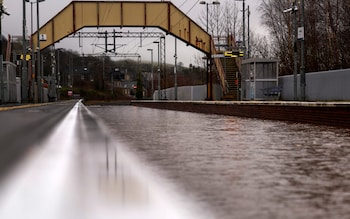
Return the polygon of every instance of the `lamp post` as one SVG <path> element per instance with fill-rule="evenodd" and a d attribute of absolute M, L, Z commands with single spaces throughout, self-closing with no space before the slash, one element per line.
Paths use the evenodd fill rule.
<path fill-rule="evenodd" d="M 31 6 L 31 39 L 30 37 L 31 43 L 31 75 L 32 83 L 31 89 L 32 95 L 34 99 L 34 102 L 37 102 L 37 98 L 35 98 L 36 94 L 35 96 L 34 85 L 33 80 L 35 80 L 35 75 L 33 75 L 35 71 L 35 61 L 34 57 L 35 53 L 33 42 L 32 35 L 33 37 L 33 3 L 35 2 L 30 2 Z"/>
<path fill-rule="evenodd" d="M 249 4 L 247 10 L 248 14 L 248 23 L 247 30 L 248 28 L 247 32 L 248 36 L 247 45 L 247 56 L 249 60 L 250 57 L 250 51 L 251 53 L 250 48 L 250 12 L 251 14 Z"/>
<path fill-rule="evenodd" d="M 153 100 L 154 86 L 154 80 L 153 75 L 154 77 L 153 73 L 154 75 L 153 62 L 153 49 L 148 49 L 146 50 L 151 52 L 151 84 L 152 98 Z"/>
<path fill-rule="evenodd" d="M 22 54 L 23 52 L 22 59 L 22 75 L 21 84 L 22 82 L 21 91 L 21 97 L 22 95 L 21 101 L 22 103 L 26 103 L 28 100 L 27 86 L 28 80 L 27 64 L 26 55 L 27 51 L 26 34 L 26 2 L 27 1 L 23 0 L 23 15 L 22 34 L 22 38 L 23 36 L 22 43 Z"/>
<path fill-rule="evenodd" d="M 304 0 L 301 0 L 301 20 L 302 28 L 301 26 L 302 31 L 301 44 L 301 63 L 300 74 L 301 98 L 302 101 L 305 101 L 305 91 L 306 87 L 305 74 L 305 38 L 304 34 L 305 34 L 304 30 L 305 24 L 304 22 L 305 10 Z"/>
<path fill-rule="evenodd" d="M 177 57 L 178 59 L 177 54 L 177 40 L 175 37 L 175 53 L 174 57 L 175 59 L 174 74 L 174 82 L 175 92 L 174 99 L 177 100 L 177 85 L 178 87 L 177 80 Z"/>
<path fill-rule="evenodd" d="M 160 78 L 160 44 L 159 46 L 160 42 L 159 41 L 155 41 L 152 43 L 156 43 L 158 47 L 158 70 L 157 68 L 158 76 L 158 100 L 162 99 L 161 98 Z"/>
<path fill-rule="evenodd" d="M 41 102 L 44 102 L 43 99 L 42 80 L 43 74 L 41 66 L 41 61 L 40 44 L 40 28 L 39 17 L 40 19 L 39 12 L 39 3 L 44 1 L 46 0 L 38 0 L 36 1 L 37 11 L 37 49 L 38 65 L 38 69 L 39 73 L 37 78 L 38 82 L 39 93 Z"/>
<path fill-rule="evenodd" d="M 62 75 L 61 77 L 60 61 L 60 52 L 63 50 L 60 48 L 56 50 L 57 52 L 57 65 L 56 69 L 57 69 L 56 77 L 57 85 L 56 83 L 57 93 L 57 100 L 60 100 L 60 90 L 62 86 L 61 87 L 61 82 L 64 82 Z"/>
<path fill-rule="evenodd" d="M 212 100 L 212 81 L 211 64 L 211 54 L 207 54 L 207 60 L 206 58 L 207 64 L 206 63 L 207 71 L 207 76 L 206 74 L 207 80 L 207 98 L 208 100 Z M 220 5 L 220 2 L 218 1 L 214 1 L 211 3 L 209 3 L 205 1 L 200 1 L 200 4 L 205 5 L 206 5 L 206 32 L 209 32 L 208 24 L 209 16 L 208 18 L 209 10 L 209 5 Z"/>
<path fill-rule="evenodd" d="M 283 11 L 285 13 L 289 13 L 294 14 L 293 25 L 293 35 L 294 53 L 294 69 L 293 74 L 294 78 L 293 82 L 294 92 L 294 100 L 297 100 L 297 17 L 296 13 L 298 10 L 298 6 L 297 8 L 296 3 L 294 0 L 292 7 Z"/>
<path fill-rule="evenodd" d="M 33 47 L 34 47 L 33 43 L 33 39 L 32 38 L 29 40 L 31 40 L 30 44 L 31 52 L 31 73 L 32 75 L 35 71 L 35 67 L 34 52 L 35 51 Z M 29 3 L 30 3 L 31 7 L 31 36 L 33 35 L 33 4 L 36 2 L 32 2 L 28 0 L 24 0 Z M 31 88 L 31 93 L 35 93 L 33 87 L 33 82 Z M 34 99 L 35 100 L 36 100 L 35 96 Z M 31 78 L 33 79 L 36 77 L 32 78 L 34 77 Z"/>
<path fill-rule="evenodd" d="M 56 73 L 56 57 L 55 50 L 54 47 L 50 53 L 51 59 L 51 74 L 48 78 L 49 82 L 49 101 L 56 101 L 57 99 L 57 85 L 56 80 L 57 82 Z"/>
<path fill-rule="evenodd" d="M 206 5 L 206 29 L 207 33 L 209 31 L 208 28 L 208 23 L 209 5 L 220 5 L 220 2 L 218 1 L 214 1 L 211 3 L 209 3 L 205 1 L 200 1 L 199 4 Z"/>
<path fill-rule="evenodd" d="M 25 0 L 25 2 L 27 2 L 31 4 L 31 35 L 33 35 L 33 4 L 37 3 L 36 4 L 37 16 L 37 49 L 36 47 L 37 53 L 37 71 L 38 73 L 36 74 L 38 90 L 38 100 L 39 102 L 43 102 L 42 90 L 41 77 L 42 79 L 41 63 L 40 44 L 40 38 L 39 27 L 40 29 L 39 20 L 39 4 L 40 2 L 44 2 L 46 0 L 34 0 L 36 1 Z M 34 64 L 33 60 L 35 51 L 34 45 L 32 40 L 31 46 L 32 52 L 32 72 L 34 72 Z"/>
<path fill-rule="evenodd" d="M 243 13 L 242 15 L 243 19 L 243 26 L 242 24 L 243 28 L 243 35 L 242 33 L 243 39 L 243 51 L 245 55 L 246 44 L 245 37 L 245 0 L 234 0 L 237 1 L 242 1 Z"/>

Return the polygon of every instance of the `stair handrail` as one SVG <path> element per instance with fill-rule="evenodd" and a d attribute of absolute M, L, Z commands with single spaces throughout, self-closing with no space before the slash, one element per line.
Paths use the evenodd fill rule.
<path fill-rule="evenodd" d="M 241 68 L 242 58 L 238 57 L 236 58 L 235 59 L 236 63 L 239 73 L 241 73 Z M 231 37 L 230 41 L 231 45 L 230 44 L 231 48 L 233 48 L 237 49 L 238 48 L 235 40 L 231 34 L 230 39 Z"/>
<path fill-rule="evenodd" d="M 218 57 L 214 56 L 214 62 L 219 76 L 220 84 L 222 88 L 224 95 L 228 93 L 228 85 L 226 81 L 226 75 L 224 69 L 220 60 Z M 212 55 L 216 55 L 218 54 L 214 44 L 214 40 L 212 38 L 211 43 L 211 47 Z"/>

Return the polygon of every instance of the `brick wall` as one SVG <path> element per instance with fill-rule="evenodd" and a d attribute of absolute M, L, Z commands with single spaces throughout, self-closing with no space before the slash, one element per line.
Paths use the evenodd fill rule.
<path fill-rule="evenodd" d="M 226 115 L 274 120 L 278 120 L 302 123 L 310 123 L 315 124 L 350 128 L 350 103 L 320 103 L 286 102 L 268 102 L 264 101 L 244 102 L 233 102 L 221 101 L 219 102 L 213 101 L 137 101 L 132 101 L 132 105 L 136 106 L 149 107 L 153 108 L 183 111 L 200 113 Z"/>

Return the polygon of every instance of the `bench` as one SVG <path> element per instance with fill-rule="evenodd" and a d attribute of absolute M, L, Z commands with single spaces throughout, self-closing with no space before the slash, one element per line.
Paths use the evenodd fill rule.
<path fill-rule="evenodd" d="M 264 95 L 267 96 L 274 97 L 278 97 L 280 94 L 282 90 L 282 87 L 280 86 L 275 86 L 271 87 L 262 89 Z"/>

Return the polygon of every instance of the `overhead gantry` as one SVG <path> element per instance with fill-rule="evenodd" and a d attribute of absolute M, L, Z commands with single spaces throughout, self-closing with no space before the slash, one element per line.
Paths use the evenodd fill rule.
<path fill-rule="evenodd" d="M 40 35 L 45 37 L 45 41 L 40 40 L 40 50 L 44 49 L 49 46 L 80 30 L 85 27 L 156 27 L 177 38 L 189 45 L 209 55 L 211 54 L 211 36 L 185 14 L 170 2 L 153 2 L 131 1 L 73 1 L 38 30 Z M 37 31 L 32 37 L 36 49 L 38 44 Z"/>

